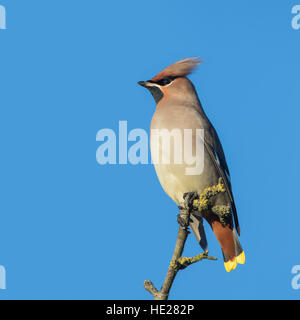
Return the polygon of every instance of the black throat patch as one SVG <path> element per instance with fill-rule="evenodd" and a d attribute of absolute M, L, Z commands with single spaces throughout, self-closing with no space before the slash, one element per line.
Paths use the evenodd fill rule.
<path fill-rule="evenodd" d="M 151 93 L 156 103 L 157 105 L 159 101 L 163 98 L 163 94 L 161 90 L 158 87 L 154 86 L 150 86 L 146 88 L 151 92 Z"/>

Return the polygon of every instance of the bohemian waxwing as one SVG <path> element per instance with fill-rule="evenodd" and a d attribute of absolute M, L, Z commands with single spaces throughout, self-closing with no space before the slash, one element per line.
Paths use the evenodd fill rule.
<path fill-rule="evenodd" d="M 196 58 L 187 58 L 170 65 L 150 80 L 137 82 L 150 91 L 157 105 L 151 124 L 150 144 L 152 159 L 155 152 L 159 151 L 163 156 L 166 151 L 161 138 L 157 140 L 157 131 L 165 130 L 170 133 L 173 129 L 178 130 L 183 134 L 185 129 L 192 129 L 192 140 L 191 145 L 193 156 L 197 155 L 195 151 L 199 143 L 195 136 L 196 129 L 202 129 L 202 151 L 201 160 L 204 165 L 200 174 L 187 174 L 187 169 L 191 165 L 184 162 L 178 163 L 173 159 L 169 163 L 162 161 L 154 161 L 155 169 L 159 180 L 166 193 L 179 205 L 183 202 L 184 194 L 190 192 L 196 192 L 200 195 L 206 188 L 217 184 L 221 177 L 226 191 L 218 194 L 213 198 L 213 205 L 229 205 L 231 209 L 226 221 L 221 221 L 220 217 L 210 210 L 206 211 L 199 216 L 192 213 L 190 226 L 201 247 L 206 250 L 207 244 L 202 217 L 209 223 L 221 247 L 224 259 L 225 270 L 229 272 L 237 267 L 237 263 L 243 264 L 245 260 L 245 255 L 234 229 L 233 218 L 238 235 L 240 231 L 237 214 L 232 192 L 229 172 L 222 146 L 216 131 L 204 111 L 202 107 L 192 82 L 186 77 L 201 61 Z M 175 152 L 176 146 L 173 139 L 169 146 L 170 153 Z M 179 148 L 180 152 L 186 152 L 185 148 Z M 156 139 L 152 133 L 156 131 Z"/>

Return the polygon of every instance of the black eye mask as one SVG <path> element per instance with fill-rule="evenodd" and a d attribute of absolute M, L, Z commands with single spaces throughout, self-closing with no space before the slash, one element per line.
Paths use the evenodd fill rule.
<path fill-rule="evenodd" d="M 164 77 L 164 78 L 158 81 L 154 81 L 150 80 L 147 82 L 154 83 L 155 83 L 161 86 L 164 86 L 169 84 L 177 77 L 167 76 L 169 77 Z"/>
<path fill-rule="evenodd" d="M 159 87 L 153 86 L 148 86 L 147 88 L 151 93 L 154 98 L 156 103 L 157 103 L 161 100 L 163 96 L 163 92 L 161 91 Z M 158 81 L 155 81 L 149 80 L 146 82 L 157 84 L 160 86 L 165 86 L 171 83 L 176 77 L 168 76 L 169 77 L 164 77 L 164 78 Z"/>

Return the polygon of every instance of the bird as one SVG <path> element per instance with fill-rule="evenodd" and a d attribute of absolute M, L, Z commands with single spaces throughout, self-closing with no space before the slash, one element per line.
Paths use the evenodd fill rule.
<path fill-rule="evenodd" d="M 196 192 L 200 195 L 206 188 L 218 184 L 221 178 L 226 191 L 218 194 L 212 200 L 214 205 L 228 205 L 230 212 L 224 224 L 219 215 L 209 209 L 200 215 L 191 213 L 190 226 L 196 238 L 203 250 L 207 250 L 207 243 L 203 221 L 204 218 L 209 224 L 221 247 L 226 271 L 229 272 L 235 269 L 237 265 L 245 263 L 245 253 L 239 241 L 237 233 L 240 237 L 240 228 L 232 188 L 230 175 L 223 148 L 216 130 L 207 116 L 202 106 L 194 85 L 188 77 L 202 61 L 195 56 L 177 61 L 164 69 L 151 79 L 146 81 L 141 81 L 137 83 L 150 91 L 157 105 L 151 121 L 150 132 L 150 148 L 152 159 L 155 152 L 161 152 L 160 158 L 166 156 L 162 140 L 155 138 L 154 132 L 161 130 L 168 132 L 175 130 L 182 132 L 187 129 L 192 130 L 192 141 L 190 146 L 194 157 L 196 148 L 202 143 L 204 151 L 202 157 L 204 165 L 200 174 L 186 174 L 189 163 L 178 163 L 173 159 L 169 161 L 153 161 L 156 173 L 162 187 L 169 197 L 179 206 L 184 200 L 185 195 L 190 192 Z M 201 141 L 195 138 L 197 129 L 204 131 Z M 170 151 L 175 152 L 176 147 L 175 140 L 171 140 Z M 186 152 L 181 147 L 180 152 Z"/>

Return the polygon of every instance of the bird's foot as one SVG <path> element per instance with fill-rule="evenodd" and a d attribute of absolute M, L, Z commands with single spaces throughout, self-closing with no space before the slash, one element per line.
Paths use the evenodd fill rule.
<path fill-rule="evenodd" d="M 191 211 L 193 208 L 194 204 L 194 200 L 200 199 L 199 198 L 199 196 L 197 192 L 186 192 L 188 193 L 184 193 L 183 197 L 185 206 L 187 208 Z"/>
<path fill-rule="evenodd" d="M 177 221 L 180 226 L 184 229 L 187 229 L 189 225 L 189 218 L 182 215 L 183 214 L 178 214 L 177 217 Z"/>
<path fill-rule="evenodd" d="M 190 215 L 193 210 L 194 199 L 195 200 L 199 198 L 199 196 L 197 192 L 188 192 L 183 195 L 183 197 L 184 201 L 178 207 L 180 211 L 180 214 L 177 215 L 177 221 L 181 227 L 187 229 L 189 225 L 190 219 Z"/>

